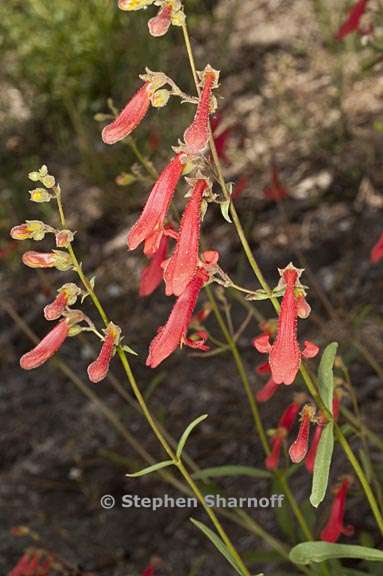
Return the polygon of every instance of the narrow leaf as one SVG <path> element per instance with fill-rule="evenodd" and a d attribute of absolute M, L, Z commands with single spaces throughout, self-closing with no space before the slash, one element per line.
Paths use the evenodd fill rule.
<path fill-rule="evenodd" d="M 189 436 L 193 430 L 197 425 L 208 417 L 208 416 L 209 415 L 205 414 L 197 418 L 189 424 L 183 433 L 178 443 L 176 454 L 178 459 L 180 458 L 184 447 L 187 441 Z"/>
<path fill-rule="evenodd" d="M 333 368 L 338 345 L 335 341 L 326 347 L 322 355 L 318 371 L 319 391 L 321 397 L 325 405 L 332 414 L 333 391 L 334 387 Z"/>
<path fill-rule="evenodd" d="M 238 567 L 237 561 L 232 554 L 220 537 L 208 527 L 204 524 L 190 517 L 191 522 L 205 534 L 205 535 L 225 558 L 231 565 L 237 573 L 243 576 L 243 573 L 239 566 Z"/>
<path fill-rule="evenodd" d="M 258 478 L 269 478 L 273 475 L 269 471 L 252 467 L 237 465 L 224 465 L 226 466 L 221 466 L 209 468 L 204 469 L 194 473 L 193 476 L 194 479 L 206 479 L 218 477 L 231 476 L 248 476 Z"/>
<path fill-rule="evenodd" d="M 124 350 L 124 351 L 132 355 L 138 356 L 137 355 L 139 354 L 132 349 L 132 348 L 125 344 L 120 347 Z"/>
<path fill-rule="evenodd" d="M 292 549 L 289 554 L 290 560 L 297 564 L 308 564 L 312 562 L 322 562 L 328 560 L 339 558 L 351 558 L 372 561 L 383 562 L 383 551 L 378 549 L 355 545 L 339 544 L 317 541 L 315 542 L 304 542 L 299 544 Z"/>
<path fill-rule="evenodd" d="M 329 474 L 331 463 L 334 446 L 334 441 L 333 422 L 328 422 L 322 432 L 315 460 L 313 473 L 312 488 L 310 499 L 311 503 L 316 509 L 323 500 L 324 500 L 328 484 Z"/>
<path fill-rule="evenodd" d="M 173 465 L 175 463 L 171 460 L 167 460 L 155 464 L 143 469 L 140 471 L 134 473 L 128 474 L 125 475 L 133 478 L 142 476 L 156 471 L 169 466 Z"/>

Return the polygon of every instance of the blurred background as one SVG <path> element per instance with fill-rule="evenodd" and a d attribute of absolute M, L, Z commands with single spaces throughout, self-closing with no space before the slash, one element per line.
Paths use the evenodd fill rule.
<path fill-rule="evenodd" d="M 202 468 L 234 463 L 263 467 L 263 455 L 230 353 L 201 358 L 184 348 L 153 372 L 144 366 L 148 344 L 173 305 L 161 288 L 147 300 L 138 298 L 139 275 L 146 262 L 139 251 L 128 254 L 125 235 L 141 209 L 151 185 L 138 165 L 133 145 L 160 171 L 193 115 L 192 107 L 172 99 L 165 109 L 152 110 L 134 135 L 134 143 L 106 146 L 101 141 L 102 114 L 110 113 L 110 97 L 117 108 L 123 107 L 139 85 L 145 67 L 167 73 L 187 92 L 194 93 L 181 31 L 174 26 L 164 38 L 154 39 L 147 32 L 147 21 L 154 9 L 133 13 L 119 12 L 115 0 L 3 0 L 0 4 L 0 318 L 1 364 L 0 397 L 1 431 L 0 498 L 3 519 L 0 546 L 1 574 L 7 574 L 31 540 L 15 536 L 13 528 L 24 525 L 39 535 L 40 542 L 82 573 L 123 576 L 140 574 L 150 559 L 165 575 L 230 575 L 230 568 L 190 524 L 188 510 L 160 512 L 121 510 L 103 511 L 98 503 L 103 493 L 153 495 L 177 493 L 156 475 L 129 481 L 124 473 L 143 466 L 143 459 L 81 386 L 97 343 L 90 338 L 68 342 L 60 353 L 62 365 L 49 364 L 34 372 L 21 372 L 18 357 L 32 346 L 30 330 L 41 338 L 49 329 L 41 311 L 62 284 L 73 280 L 70 273 L 32 271 L 21 264 L 21 253 L 38 245 L 10 240 L 9 228 L 30 218 L 56 223 L 53 206 L 28 203 L 28 173 L 46 163 L 61 185 L 68 222 L 76 232 L 76 247 L 88 275 L 96 275 L 96 286 L 108 313 L 122 328 L 128 342 L 140 355 L 131 362 L 154 413 L 176 438 L 197 415 L 210 413 L 190 443 L 190 453 Z M 321 345 L 337 339 L 364 413 L 374 431 L 381 432 L 383 400 L 382 309 L 383 268 L 370 264 L 369 255 L 382 230 L 383 80 L 382 2 L 371 0 L 361 31 L 338 43 L 333 36 L 351 4 L 345 0 L 186 0 L 185 7 L 198 69 L 209 63 L 221 72 L 221 88 L 217 91 L 219 112 L 213 121 L 227 180 L 233 182 L 236 205 L 254 251 L 271 286 L 278 282 L 278 269 L 291 261 L 307 270 L 303 282 L 309 286 L 313 313 L 301 332 Z M 144 420 L 137 411 L 116 361 L 111 380 L 90 388 L 155 460 L 163 457 Z M 221 253 L 221 265 L 238 284 L 257 289 L 233 228 L 213 204 L 203 223 L 204 244 Z M 259 331 L 257 315 L 230 293 L 219 304 L 230 313 L 235 331 L 247 321 L 238 341 L 254 391 L 262 385 L 254 367 L 262 360 L 250 344 Z M 256 567 L 275 574 L 291 574 L 261 542 L 234 525 L 227 524 L 232 536 Z M 254 517 L 274 535 L 289 543 L 302 536 L 287 514 L 253 511 Z M 372 520 L 363 510 L 363 495 L 355 488 L 348 514 L 359 539 L 377 545 Z M 271 490 L 265 481 L 229 477 L 218 484 L 230 494 L 263 496 Z M 314 518 L 306 504 L 310 486 L 305 473 L 298 472 L 292 484 L 317 535 L 327 515 L 329 501 Z M 288 389 L 261 409 L 266 427 L 272 428 L 293 395 Z M 288 196 L 278 203 L 269 191 L 274 173 Z M 349 470 L 339 453 L 333 477 Z M 213 335 L 222 339 L 212 314 L 206 324 Z M 272 316 L 271 306 L 263 303 L 256 307 L 265 317 Z M 176 203 L 182 210 L 184 190 L 178 190 Z M 97 321 L 88 301 L 84 309 Z M 199 307 L 207 300 L 202 294 Z"/>

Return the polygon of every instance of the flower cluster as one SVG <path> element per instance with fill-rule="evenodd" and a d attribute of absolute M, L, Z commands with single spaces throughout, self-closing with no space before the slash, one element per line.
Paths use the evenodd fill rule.
<path fill-rule="evenodd" d="M 84 300 L 88 295 L 88 291 L 83 290 L 72 281 L 59 287 L 55 299 L 44 307 L 44 316 L 47 321 L 58 321 L 55 325 L 35 347 L 20 358 L 20 364 L 23 369 L 28 370 L 37 368 L 44 364 L 57 353 L 68 337 L 74 336 L 83 331 L 91 331 L 103 340 L 98 358 L 88 366 L 88 375 L 91 382 L 98 382 L 106 377 L 112 357 L 121 338 L 121 329 L 111 322 L 106 328 L 104 337 L 100 335 L 91 321 L 81 310 L 71 308 L 77 303 L 78 299 Z M 14 240 L 27 240 L 42 241 L 47 234 L 54 235 L 56 244 L 61 250 L 54 249 L 50 252 L 27 251 L 22 256 L 23 263 L 28 267 L 45 269 L 52 268 L 62 271 L 74 270 L 75 266 L 71 251 L 71 245 L 75 235 L 70 229 L 57 229 L 43 222 L 34 220 L 28 220 L 24 223 L 13 227 L 9 233 Z M 40 182 L 43 187 L 30 191 L 31 200 L 35 202 L 50 202 L 53 198 L 61 205 L 61 190 L 54 177 L 49 174 L 47 167 L 43 166 L 40 170 L 29 174 L 29 178 L 34 182 Z"/>
<path fill-rule="evenodd" d="M 130 230 L 127 239 L 128 249 L 133 250 L 143 243 L 144 254 L 150 259 L 141 276 L 139 292 L 141 296 L 149 296 L 164 279 L 166 296 L 176 296 L 177 300 L 166 324 L 159 329 L 150 346 L 146 364 L 154 369 L 179 346 L 185 345 L 203 350 L 207 349 L 205 342 L 207 336 L 204 331 L 199 331 L 190 338 L 186 336 L 200 290 L 213 276 L 219 255 L 213 251 L 200 252 L 200 229 L 204 204 L 212 198 L 210 177 L 204 174 L 204 154 L 207 149 L 210 131 L 209 118 L 216 105 L 212 92 L 218 85 L 219 73 L 208 64 L 200 74 L 200 93 L 194 118 L 183 134 L 183 138 L 174 149 L 175 154 L 159 175 L 150 193 L 140 216 Z M 102 135 L 104 142 L 111 144 L 125 138 L 139 125 L 150 105 L 163 90 L 163 84 L 170 84 L 173 94 L 181 93 L 170 79 L 162 73 L 148 73 L 141 77 L 145 82 L 113 122 L 104 128 Z M 189 187 L 189 199 L 183 213 L 178 229 L 167 221 L 169 209 L 177 187 L 185 172 L 189 173 L 186 181 Z M 120 8 L 132 10 L 144 7 L 143 3 L 120 1 Z M 174 2 L 164 2 L 157 18 L 163 18 L 163 12 L 168 8 L 172 10 L 179 5 Z M 169 240 L 175 240 L 174 250 L 168 258 Z"/>

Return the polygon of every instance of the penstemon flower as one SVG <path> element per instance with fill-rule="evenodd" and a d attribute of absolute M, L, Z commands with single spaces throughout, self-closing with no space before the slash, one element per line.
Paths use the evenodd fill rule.
<path fill-rule="evenodd" d="M 329 542 L 336 542 L 342 534 L 348 536 L 353 534 L 354 530 L 352 525 L 345 526 L 344 524 L 345 504 L 346 496 L 350 486 L 350 479 L 344 479 L 340 486 L 336 487 L 334 492 L 335 496 L 331 508 L 330 515 L 328 521 L 320 534 L 320 539 Z"/>
<path fill-rule="evenodd" d="M 8 576 L 48 576 L 49 572 L 52 567 L 52 560 L 48 557 L 44 559 L 42 554 L 38 551 L 32 549 L 25 552 L 18 562 L 16 566 L 9 572 Z"/>
<path fill-rule="evenodd" d="M 71 258 L 69 254 L 65 252 L 57 250 L 53 250 L 52 252 L 46 253 L 42 253 L 34 251 L 29 251 L 25 252 L 22 256 L 22 260 L 25 265 L 31 268 L 55 268 L 61 271 L 66 271 L 72 268 L 72 262 Z"/>
<path fill-rule="evenodd" d="M 24 223 L 16 226 L 11 229 L 10 234 L 11 238 L 17 240 L 21 240 L 32 239 L 36 241 L 42 240 L 47 232 L 53 232 L 53 229 L 44 223 L 40 221 L 32 220 L 28 220 Z"/>
<path fill-rule="evenodd" d="M 383 231 L 377 242 L 372 249 L 370 255 L 370 261 L 375 264 L 379 262 L 383 257 Z"/>
<path fill-rule="evenodd" d="M 201 74 L 203 87 L 195 115 L 192 124 L 188 127 L 184 133 L 184 140 L 185 144 L 183 148 L 186 153 L 191 154 L 199 154 L 203 152 L 207 145 L 209 137 L 209 116 L 211 109 L 212 90 L 218 86 L 219 72 L 208 65 Z"/>
<path fill-rule="evenodd" d="M 336 40 L 341 40 L 351 33 L 358 31 L 360 26 L 360 21 L 366 10 L 367 6 L 368 0 L 358 0 L 351 8 L 346 19 L 342 24 L 338 30 L 335 36 Z"/>
<path fill-rule="evenodd" d="M 184 344 L 188 345 L 189 347 L 206 350 L 205 340 L 206 333 L 203 333 L 202 338 L 196 340 L 187 338 L 187 332 L 199 294 L 203 286 L 209 279 L 209 275 L 206 269 L 210 268 L 212 262 L 217 261 L 217 252 L 214 258 L 209 251 L 207 258 L 209 263 L 202 268 L 198 268 L 193 278 L 184 291 L 178 298 L 165 325 L 160 327 L 157 334 L 150 344 L 149 353 L 146 362 L 147 365 L 153 368 L 157 366 L 180 346 Z"/>
<path fill-rule="evenodd" d="M 56 320 L 62 315 L 67 306 L 70 306 L 76 303 L 77 297 L 81 294 L 81 290 L 76 284 L 72 283 L 66 283 L 58 290 L 58 294 L 54 301 L 46 306 L 45 305 L 44 311 L 44 315 L 45 319 L 49 321 Z"/>
<path fill-rule="evenodd" d="M 150 34 L 155 37 L 159 37 L 166 34 L 171 24 L 172 20 L 172 2 L 166 2 L 159 10 L 156 16 L 152 18 L 148 21 L 148 26 Z"/>
<path fill-rule="evenodd" d="M 262 403 L 268 401 L 276 392 L 280 385 L 275 383 L 272 377 L 270 377 L 264 385 L 263 388 L 256 393 L 256 397 L 257 401 Z M 270 374 L 271 372 L 270 366 L 268 362 L 260 365 L 255 369 L 258 374 Z"/>
<path fill-rule="evenodd" d="M 266 468 L 270 470 L 274 470 L 278 468 L 281 450 L 283 442 L 294 425 L 304 397 L 303 395 L 296 395 L 294 400 L 283 412 L 279 420 L 277 429 L 274 432 L 272 438 L 272 448 L 271 453 L 266 457 L 265 464 Z"/>
<path fill-rule="evenodd" d="M 185 154 L 180 153 L 175 156 L 165 168 L 158 178 L 149 196 L 141 215 L 129 232 L 127 242 L 130 250 L 134 250 L 142 241 L 149 241 L 144 250 L 146 255 L 153 254 L 158 248 L 163 232 L 164 221 L 178 182 L 181 177 L 186 159 Z"/>
<path fill-rule="evenodd" d="M 288 197 L 288 192 L 286 188 L 281 184 L 276 166 L 272 166 L 271 173 L 271 186 L 266 187 L 263 192 L 265 199 L 272 200 L 277 202 L 287 197 Z"/>
<path fill-rule="evenodd" d="M 161 240 L 157 251 L 150 258 L 149 264 L 142 272 L 140 280 L 139 295 L 142 297 L 146 297 L 153 293 L 160 284 L 163 278 L 163 272 L 162 263 L 166 260 L 168 245 L 168 238 L 165 234 Z"/>
<path fill-rule="evenodd" d="M 305 358 L 311 358 L 316 356 L 319 351 L 319 347 L 308 341 L 304 341 L 304 348 L 301 352 L 297 338 L 297 318 L 300 311 L 307 316 L 307 310 L 306 305 L 297 309 L 297 301 L 296 290 L 301 295 L 302 288 L 299 281 L 302 270 L 297 269 L 290 263 L 285 269 L 280 270 L 281 280 L 281 284 L 285 289 L 278 321 L 278 332 L 273 344 L 270 343 L 268 334 L 264 334 L 254 339 L 253 344 L 260 353 L 269 353 L 269 362 L 273 379 L 278 384 L 282 383 L 288 385 L 293 383 L 300 366 L 302 356 Z"/>
<path fill-rule="evenodd" d="M 184 290 L 193 277 L 197 268 L 198 260 L 201 216 L 201 207 L 203 194 L 209 183 L 204 179 L 198 179 L 193 188 L 190 199 L 185 209 L 181 220 L 179 234 L 175 250 L 171 258 L 168 260 L 164 269 L 164 279 L 166 286 L 166 295 L 173 295 L 179 296 Z"/>
<path fill-rule="evenodd" d="M 89 379 L 92 383 L 97 383 L 103 380 L 107 376 L 112 358 L 115 351 L 115 346 L 117 346 L 120 340 L 121 334 L 121 329 L 111 321 L 105 331 L 105 336 L 99 355 L 96 360 L 89 365 L 87 370 Z"/>
<path fill-rule="evenodd" d="M 289 448 L 289 454 L 292 462 L 297 463 L 301 462 L 305 457 L 307 453 L 309 440 L 310 426 L 311 422 L 314 418 L 315 410 L 310 404 L 306 404 L 303 409 L 301 413 L 301 421 L 299 429 L 297 438 Z"/>
<path fill-rule="evenodd" d="M 63 319 L 43 338 L 37 346 L 27 353 L 22 356 L 20 360 L 20 365 L 23 369 L 28 370 L 37 368 L 49 360 L 60 348 L 68 336 L 70 328 L 70 323 L 67 319 Z"/>
<path fill-rule="evenodd" d="M 148 111 L 150 104 L 151 91 L 150 82 L 145 82 L 141 88 L 137 91 L 116 119 L 110 124 L 105 127 L 102 132 L 102 140 L 107 144 L 113 144 L 118 142 L 128 136 L 140 123 Z"/>

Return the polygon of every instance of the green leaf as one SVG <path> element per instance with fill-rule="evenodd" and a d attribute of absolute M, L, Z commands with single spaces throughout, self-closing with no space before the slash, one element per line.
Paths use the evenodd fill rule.
<path fill-rule="evenodd" d="M 318 372 L 319 388 L 319 392 L 324 404 L 332 414 L 333 391 L 334 387 L 333 368 L 336 354 L 338 347 L 338 343 L 334 342 L 326 347 L 322 355 Z"/>
<path fill-rule="evenodd" d="M 155 464 L 141 470 L 137 472 L 129 474 L 126 474 L 127 477 L 131 477 L 133 478 L 142 476 L 156 471 L 169 466 L 173 465 L 175 463 L 171 460 L 167 460 Z"/>
<path fill-rule="evenodd" d="M 128 353 L 132 355 L 138 356 L 138 353 L 133 350 L 132 348 L 125 344 L 121 346 L 122 350 L 123 350 Z"/>
<path fill-rule="evenodd" d="M 178 459 L 180 458 L 184 447 L 187 441 L 189 436 L 195 427 L 201 422 L 205 420 L 208 416 L 209 415 L 205 414 L 197 418 L 189 424 L 183 433 L 179 441 L 177 446 L 176 455 Z"/>
<path fill-rule="evenodd" d="M 216 477 L 231 476 L 248 476 L 258 478 L 269 478 L 273 475 L 269 471 L 253 467 L 237 465 L 225 465 L 223 466 L 213 467 L 200 470 L 192 475 L 194 479 L 207 479 Z"/>
<path fill-rule="evenodd" d="M 230 200 L 226 200 L 226 201 L 220 203 L 221 212 L 224 218 L 228 223 L 232 223 L 232 221 L 229 214 L 230 202 Z"/>
<path fill-rule="evenodd" d="M 322 562 L 328 560 L 339 558 L 348 558 L 361 559 L 371 561 L 383 562 L 383 551 L 378 549 L 355 545 L 339 544 L 318 541 L 314 542 L 304 542 L 299 544 L 292 549 L 289 554 L 290 560 L 297 564 L 308 564 L 312 562 Z"/>
<path fill-rule="evenodd" d="M 310 498 L 311 503 L 316 509 L 323 500 L 324 500 L 328 484 L 329 474 L 331 463 L 334 446 L 334 441 L 333 422 L 328 422 L 322 432 L 315 460 L 313 473 L 312 488 Z"/>
<path fill-rule="evenodd" d="M 237 561 L 232 554 L 220 537 L 208 527 L 204 524 L 198 521 L 193 518 L 190 518 L 191 522 L 205 534 L 205 535 L 225 558 L 231 565 L 237 573 L 243 576 L 243 573 L 240 567 L 238 566 Z"/>

